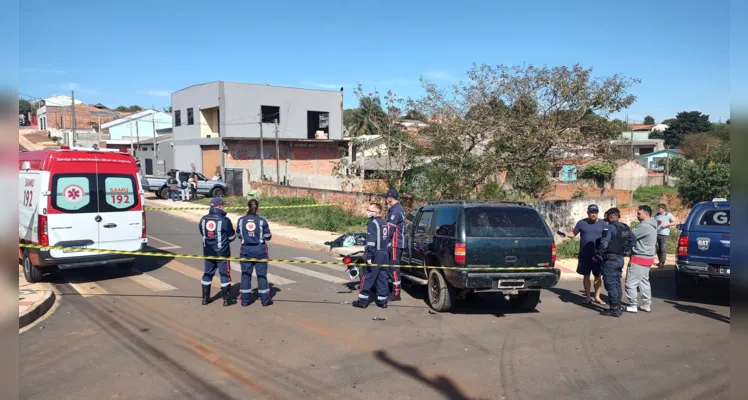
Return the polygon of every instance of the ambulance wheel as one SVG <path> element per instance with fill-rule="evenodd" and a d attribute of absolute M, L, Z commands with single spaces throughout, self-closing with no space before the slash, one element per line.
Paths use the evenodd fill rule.
<path fill-rule="evenodd" d="M 428 276 L 428 283 L 427 287 L 430 306 L 436 311 L 441 312 L 449 311 L 452 307 L 455 296 L 455 290 L 447 281 L 445 277 L 441 271 L 436 269 L 431 269 Z"/>
<path fill-rule="evenodd" d="M 510 304 L 515 308 L 521 311 L 529 312 L 535 310 L 540 300 L 540 290 L 534 290 L 532 291 L 527 291 L 521 292 L 517 295 L 510 298 Z"/>
<path fill-rule="evenodd" d="M 168 188 L 164 188 L 157 194 L 160 199 L 168 200 L 170 198 L 171 194 L 171 190 Z"/>
<path fill-rule="evenodd" d="M 41 269 L 33 265 L 31 261 L 27 251 L 24 251 L 23 256 L 22 264 L 23 268 L 24 276 L 27 282 L 34 283 L 41 282 L 42 280 L 43 273 Z"/>

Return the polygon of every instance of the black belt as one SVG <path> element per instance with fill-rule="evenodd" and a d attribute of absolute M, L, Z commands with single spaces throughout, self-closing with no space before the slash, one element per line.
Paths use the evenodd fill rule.
<path fill-rule="evenodd" d="M 242 246 L 257 246 L 264 245 L 264 243 L 250 244 L 248 244 L 242 243 Z"/>

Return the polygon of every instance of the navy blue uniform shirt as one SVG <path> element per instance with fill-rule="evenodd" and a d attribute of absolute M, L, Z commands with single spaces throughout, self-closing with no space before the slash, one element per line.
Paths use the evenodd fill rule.
<path fill-rule="evenodd" d="M 262 244 L 271 239 L 272 235 L 267 221 L 263 218 L 256 215 L 246 215 L 238 219 L 237 233 L 242 244 L 245 245 L 257 245 Z"/>
<path fill-rule="evenodd" d="M 375 252 L 386 252 L 390 244 L 389 239 L 388 224 L 380 217 L 375 217 L 370 219 L 367 225 L 367 240 L 365 248 L 365 253 L 368 260 L 372 260 Z"/>
<path fill-rule="evenodd" d="M 405 225 L 406 219 L 405 210 L 399 202 L 391 206 L 388 211 L 387 218 L 388 229 L 390 230 L 391 243 L 393 247 L 403 249 L 407 248 L 406 237 L 406 230 Z"/>
<path fill-rule="evenodd" d="M 230 242 L 235 239 L 236 234 L 231 221 L 224 210 L 211 207 L 209 213 L 200 220 L 199 225 L 200 234 L 202 235 L 204 256 L 230 256 Z"/>
<path fill-rule="evenodd" d="M 616 226 L 614 223 L 608 223 L 604 228 L 602 237 L 597 247 L 596 255 L 600 260 L 604 260 L 610 243 L 618 234 Z M 633 232 L 629 231 L 626 248 L 631 249 L 636 245 L 636 235 L 633 234 Z"/>

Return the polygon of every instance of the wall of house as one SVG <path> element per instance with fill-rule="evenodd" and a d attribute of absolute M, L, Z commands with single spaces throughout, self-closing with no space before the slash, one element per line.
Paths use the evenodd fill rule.
<path fill-rule="evenodd" d="M 647 186 L 649 183 L 648 171 L 644 167 L 633 161 L 632 161 L 618 167 L 615 172 L 613 183 L 613 187 L 617 189 L 634 190 L 642 186 Z"/>
<path fill-rule="evenodd" d="M 641 140 L 648 140 L 650 132 L 648 131 L 637 131 L 633 132 L 633 139 L 634 141 Z M 630 131 L 626 131 L 621 133 L 619 140 L 632 140 L 631 138 L 632 132 Z"/>
<path fill-rule="evenodd" d="M 341 92 L 281 87 L 229 82 L 223 82 L 221 125 L 226 127 L 222 131 L 225 137 L 247 138 L 260 138 L 259 118 L 262 106 L 280 106 L 279 125 L 279 138 L 296 139 L 307 139 L 307 111 L 329 112 L 329 140 L 342 140 L 342 119 L 343 101 Z M 265 137 L 274 137 L 274 123 L 263 124 L 263 133 Z"/>
<path fill-rule="evenodd" d="M 173 132 L 175 142 L 201 138 L 200 111 L 201 108 L 208 108 L 219 107 L 219 81 L 192 86 L 173 93 L 171 97 L 172 109 L 172 115 L 175 116 L 178 109 L 181 113 L 181 125 L 177 127 L 174 123 Z M 188 125 L 187 112 L 187 108 L 193 108 L 194 121 L 193 125 Z M 220 119 L 223 120 L 222 114 Z"/>
<path fill-rule="evenodd" d="M 218 138 L 212 138 L 208 139 L 197 139 L 182 141 L 174 141 L 174 168 L 182 170 L 191 170 L 193 164 L 196 171 L 202 171 L 202 152 L 201 145 L 218 145 Z"/>
<path fill-rule="evenodd" d="M 219 129 L 218 125 L 219 123 L 219 108 L 208 108 L 210 109 L 201 108 L 199 112 L 200 118 L 199 122 L 200 126 L 201 133 L 201 137 L 205 138 L 212 137 L 218 137 Z"/>
<path fill-rule="evenodd" d="M 139 136 L 141 139 L 146 138 L 151 138 L 155 136 L 154 125 L 156 130 L 171 127 L 172 125 L 172 116 L 164 112 L 159 112 L 153 115 L 153 122 L 151 115 L 145 116 L 141 118 L 113 126 L 107 129 L 112 140 L 121 140 L 124 138 L 132 136 L 133 137 Z"/>

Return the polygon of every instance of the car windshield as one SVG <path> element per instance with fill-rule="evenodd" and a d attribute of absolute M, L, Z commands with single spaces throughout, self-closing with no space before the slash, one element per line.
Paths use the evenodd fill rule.
<path fill-rule="evenodd" d="M 480 207 L 466 209 L 467 237 L 547 237 L 548 233 L 543 222 L 535 210 L 523 209 L 516 209 L 500 207 Z"/>

